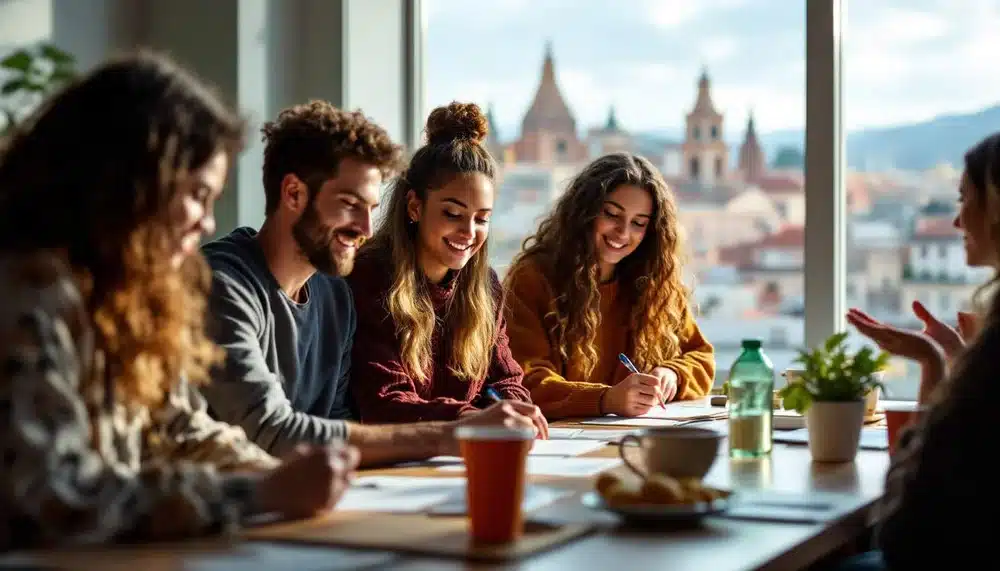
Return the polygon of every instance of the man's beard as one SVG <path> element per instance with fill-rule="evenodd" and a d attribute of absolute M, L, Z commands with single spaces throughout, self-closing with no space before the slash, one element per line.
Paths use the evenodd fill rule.
<path fill-rule="evenodd" d="M 352 271 L 354 262 L 354 255 L 339 256 L 334 252 L 333 244 L 339 234 L 351 240 L 357 241 L 361 236 L 359 232 L 349 229 L 335 229 L 320 222 L 314 203 L 310 203 L 303 215 L 292 227 L 292 234 L 300 250 L 310 263 L 317 271 L 334 276 L 346 276 Z"/>

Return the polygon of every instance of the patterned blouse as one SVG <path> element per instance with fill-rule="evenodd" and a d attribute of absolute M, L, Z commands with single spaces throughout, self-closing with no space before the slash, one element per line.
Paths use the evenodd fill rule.
<path fill-rule="evenodd" d="M 84 395 L 82 380 L 100 374 L 100 353 L 94 350 L 93 332 L 73 276 L 55 254 L 37 253 L 0 256 L 0 451 L 0 551 L 44 545 L 175 538 L 231 530 L 252 510 L 253 472 L 274 468 L 279 462 L 249 441 L 240 429 L 211 420 L 202 397 L 183 381 L 178 382 L 158 411 L 116 402 L 107 386 Z"/>

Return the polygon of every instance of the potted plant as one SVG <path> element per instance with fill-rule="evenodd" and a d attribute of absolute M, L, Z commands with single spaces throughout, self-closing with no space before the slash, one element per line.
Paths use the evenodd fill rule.
<path fill-rule="evenodd" d="M 867 346 L 854 353 L 850 352 L 846 344 L 847 332 L 834 334 L 823 344 L 811 350 L 800 350 L 795 363 L 800 366 L 800 372 L 779 391 L 783 408 L 797 411 L 805 416 L 810 452 L 816 462 L 846 462 L 855 459 L 864 421 L 866 397 L 873 391 L 881 388 L 881 372 L 886 366 L 890 357 L 886 352 L 877 353 Z"/>
<path fill-rule="evenodd" d="M 35 46 L 23 48 L 6 55 L 0 62 L 0 122 L 0 135 L 12 130 L 16 122 L 35 107 L 45 97 L 75 76 L 75 60 L 73 56 L 50 43 L 42 43 Z"/>

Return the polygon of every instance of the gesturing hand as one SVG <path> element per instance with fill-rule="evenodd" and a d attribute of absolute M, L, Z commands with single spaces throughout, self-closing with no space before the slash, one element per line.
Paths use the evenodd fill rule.
<path fill-rule="evenodd" d="M 945 356 L 942 347 L 926 333 L 906 330 L 884 324 L 857 310 L 850 310 L 847 316 L 847 321 L 861 333 L 873 341 L 883 350 L 895 355 L 911 359 L 923 365 L 939 366 L 943 370 Z"/>
<path fill-rule="evenodd" d="M 915 315 L 924 325 L 923 333 L 935 341 L 940 345 L 949 361 L 957 356 L 965 347 L 965 341 L 960 333 L 950 326 L 937 319 L 919 300 L 912 303 L 912 308 Z"/>
<path fill-rule="evenodd" d="M 967 344 L 975 338 L 979 331 L 980 326 L 978 318 L 974 313 L 959 311 L 957 315 L 958 329 L 963 339 Z"/>

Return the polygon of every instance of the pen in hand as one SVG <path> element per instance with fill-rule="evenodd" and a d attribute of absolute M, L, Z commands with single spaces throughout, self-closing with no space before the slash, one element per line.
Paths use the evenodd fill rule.
<path fill-rule="evenodd" d="M 640 374 L 638 370 L 631 360 L 624 353 L 620 353 L 618 357 L 620 361 L 631 373 L 636 374 Z M 660 404 L 661 408 L 665 409 L 665 403 L 661 401 Z"/>
<path fill-rule="evenodd" d="M 500 394 L 491 386 L 487 386 L 484 390 L 485 396 L 493 402 L 498 403 L 503 400 Z M 547 434 L 538 429 L 536 425 L 537 438 L 547 439 Z"/>
<path fill-rule="evenodd" d="M 499 393 L 491 386 L 487 386 L 484 391 L 486 395 L 492 402 L 497 403 L 503 400 Z"/>

